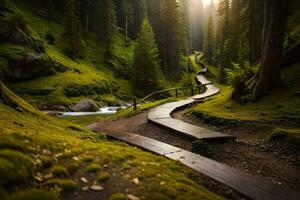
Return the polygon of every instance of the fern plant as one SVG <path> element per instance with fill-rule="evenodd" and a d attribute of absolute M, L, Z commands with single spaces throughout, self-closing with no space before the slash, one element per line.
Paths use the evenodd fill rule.
<path fill-rule="evenodd" d="M 225 69 L 226 76 L 226 80 L 228 84 L 232 85 L 234 90 L 233 91 L 232 97 L 234 98 L 238 98 L 244 95 L 245 94 L 246 86 L 246 82 L 254 76 L 257 70 L 257 66 L 250 65 L 249 62 L 245 62 L 244 65 L 241 65 L 237 63 L 232 63 L 232 68 L 229 68 Z"/>

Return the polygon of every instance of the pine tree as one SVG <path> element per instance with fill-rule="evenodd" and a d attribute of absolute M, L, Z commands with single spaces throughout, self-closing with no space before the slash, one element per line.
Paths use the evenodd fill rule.
<path fill-rule="evenodd" d="M 163 62 L 163 67 L 165 75 L 169 78 L 175 80 L 179 78 L 179 73 L 180 57 L 183 52 L 185 54 L 184 46 L 185 46 L 183 38 L 184 36 L 184 26 L 181 26 L 181 18 L 179 9 L 178 4 L 176 0 L 160 0 L 160 23 L 158 37 L 160 52 Z"/>
<path fill-rule="evenodd" d="M 125 17 L 125 40 L 128 41 L 128 27 L 129 23 L 131 23 L 133 19 L 133 15 L 132 0 L 123 0 L 123 4 Z"/>
<path fill-rule="evenodd" d="M 98 5 L 96 5 L 100 8 L 99 25 L 99 29 L 100 37 L 105 44 L 106 44 L 106 48 L 107 54 L 110 54 L 111 50 L 111 44 L 114 34 L 116 30 L 116 17 L 115 6 L 113 0 L 98 0 Z"/>
<path fill-rule="evenodd" d="M 137 88 L 140 92 L 139 95 L 144 95 L 154 91 L 162 88 L 163 84 L 163 76 L 160 67 L 159 53 L 155 38 L 154 32 L 152 28 L 148 19 L 144 19 L 143 23 L 142 23 L 140 32 L 136 41 L 136 45 L 134 53 L 134 81 Z"/>
<path fill-rule="evenodd" d="M 73 57 L 78 56 L 81 52 L 82 50 L 80 28 L 80 21 L 79 17 L 80 15 L 78 5 L 78 1 L 76 0 L 64 0 L 65 26 L 66 31 L 65 34 L 67 34 L 69 39 L 70 39 L 71 53 L 71 54 Z"/>
<path fill-rule="evenodd" d="M 207 59 L 208 59 L 208 64 L 212 64 L 212 60 L 214 52 L 214 32 L 213 19 L 211 14 L 208 19 L 207 25 L 206 28 L 205 40 L 204 43 L 203 50 Z"/>
<path fill-rule="evenodd" d="M 217 56 L 219 68 L 219 74 L 218 81 L 220 82 L 224 82 L 225 80 L 225 68 L 230 66 L 231 57 L 230 56 L 230 52 L 232 41 L 229 36 L 230 30 L 230 20 L 229 16 L 230 12 L 230 0 L 221 0 L 219 4 L 218 11 L 219 18 L 218 23 L 217 40 L 217 48 L 218 54 Z"/>

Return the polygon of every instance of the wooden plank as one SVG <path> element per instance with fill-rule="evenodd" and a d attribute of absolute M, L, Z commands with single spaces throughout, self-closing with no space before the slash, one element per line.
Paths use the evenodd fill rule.
<path fill-rule="evenodd" d="M 206 85 L 207 89 L 204 93 L 197 95 L 193 96 L 193 99 L 196 100 L 200 100 L 205 98 L 210 97 L 219 93 L 220 91 L 221 90 L 212 84 L 208 85 Z"/>
<path fill-rule="evenodd" d="M 211 84 L 212 82 L 205 78 L 204 75 L 197 75 L 196 77 L 197 81 L 203 85 Z"/>
<path fill-rule="evenodd" d="M 214 140 L 227 139 L 231 139 L 236 138 L 233 136 L 222 134 L 218 132 L 212 131 L 205 128 L 196 126 L 176 119 L 170 118 L 163 118 L 161 119 L 149 119 L 151 122 L 161 126 L 177 132 L 186 136 L 190 137 L 194 139 Z"/>
<path fill-rule="evenodd" d="M 277 185 L 265 182 L 263 179 L 256 177 L 239 170 L 226 165 L 193 153 L 184 150 L 182 151 L 164 155 L 171 159 L 180 161 L 180 162 L 189 167 L 223 184 L 228 186 L 238 192 L 250 198 L 258 200 L 281 200 L 286 199 L 290 200 L 299 199 L 300 195 L 299 191 L 290 190 L 282 188 Z"/>
<path fill-rule="evenodd" d="M 146 137 L 125 132 L 102 129 L 96 123 L 87 127 L 92 130 L 105 133 L 109 137 L 120 140 L 149 151 L 166 157 L 173 160 L 176 160 L 189 167 L 221 183 L 233 189 L 239 193 L 249 198 L 260 200 L 282 200 L 286 199 L 291 200 L 298 200 L 300 195 L 299 191 L 285 189 L 273 184 L 268 183 L 263 180 L 231 167 L 204 157 L 200 155 L 192 153 L 174 146 Z"/>

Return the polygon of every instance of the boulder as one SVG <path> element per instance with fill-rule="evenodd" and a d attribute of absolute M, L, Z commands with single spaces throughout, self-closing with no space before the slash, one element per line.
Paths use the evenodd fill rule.
<path fill-rule="evenodd" d="M 75 105 L 72 109 L 73 111 L 80 112 L 88 111 L 93 112 L 99 111 L 100 108 L 99 108 L 95 102 L 96 101 L 94 101 L 90 99 L 85 99 L 81 101 Z"/>
<path fill-rule="evenodd" d="M 9 58 L 9 66 L 4 72 L 3 70 L 4 76 L 8 79 L 16 81 L 20 81 L 25 80 L 36 78 L 42 76 L 46 76 L 53 75 L 56 73 L 54 67 L 53 60 L 46 56 L 45 55 L 34 52 L 28 52 L 21 56 L 13 58 Z"/>

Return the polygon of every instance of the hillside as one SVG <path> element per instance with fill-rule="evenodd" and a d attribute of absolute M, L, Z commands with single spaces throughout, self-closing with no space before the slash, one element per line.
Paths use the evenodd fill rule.
<path fill-rule="evenodd" d="M 94 133 L 84 128 L 66 121 L 52 118 L 37 112 L 31 106 L 15 95 L 5 87 L 1 87 L 1 102 L 4 95 L 22 107 L 16 110 L 1 103 L 0 108 L 1 115 L 0 120 L 1 125 L 0 130 L 0 199 L 47 199 L 52 200 L 60 198 L 67 199 L 127 199 L 126 195 L 137 196 L 143 199 L 167 199 L 189 195 L 197 199 L 222 199 L 198 184 L 188 176 L 193 172 L 178 163 L 140 150 L 122 143 L 109 141 L 101 134 Z M 133 179 L 139 180 L 137 184 Z"/>
<path fill-rule="evenodd" d="M 73 59 L 68 53 L 68 46 L 64 32 L 64 28 L 61 19 L 63 15 L 57 11 L 55 19 L 49 21 L 43 16 L 43 12 L 34 6 L 34 1 L 4 0 L 3 2 L 0 26 L 2 37 L 0 43 L 0 68 L 5 78 L 6 84 L 26 100 L 36 106 L 43 109 L 57 109 L 60 105 L 64 105 L 65 107 L 80 100 L 84 96 L 88 96 L 103 104 L 118 104 L 118 97 L 125 98 L 132 95 L 131 87 L 129 81 L 124 79 L 123 73 L 131 68 L 133 56 L 133 42 L 125 43 L 124 36 L 118 33 L 114 37 L 112 45 L 112 54 L 109 59 L 105 59 L 105 49 L 96 34 L 91 32 L 83 40 L 84 50 L 80 57 Z"/>

